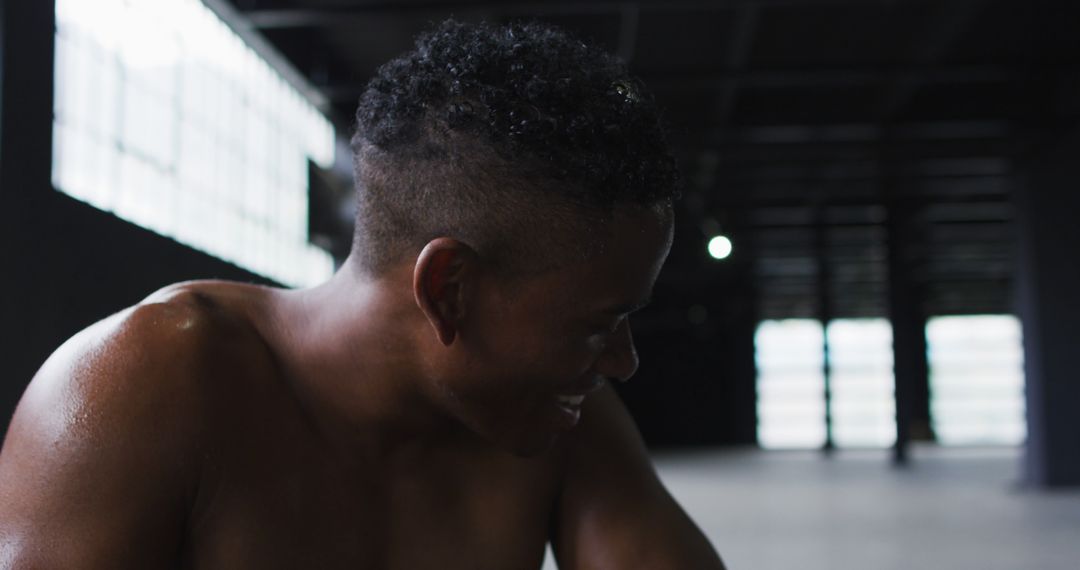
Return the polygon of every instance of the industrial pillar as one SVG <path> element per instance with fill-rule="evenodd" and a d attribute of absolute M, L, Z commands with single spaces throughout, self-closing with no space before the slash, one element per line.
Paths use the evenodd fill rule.
<path fill-rule="evenodd" d="M 817 273 L 817 281 L 816 286 L 818 299 L 817 312 L 823 333 L 823 374 L 825 419 L 825 439 L 823 450 L 827 456 L 835 450 L 832 405 L 832 370 L 828 329 L 830 322 L 834 319 L 831 292 L 831 269 L 829 256 L 828 233 L 824 218 L 823 208 L 818 207 L 815 214 L 814 236 Z"/>
<path fill-rule="evenodd" d="M 27 213 L 46 210 L 41 204 L 50 197 L 44 194 L 51 187 L 51 163 L 53 96 L 53 62 L 55 17 L 54 2 L 50 0 L 4 0 L 0 20 L 0 269 L 4 278 L 0 283 L 0 348 L 3 352 L 4 373 L 0 380 L 0 435 L 7 425 L 6 411 L 12 409 L 28 378 L 40 363 L 25 358 L 27 344 L 38 338 L 44 326 L 41 306 L 33 302 L 34 292 L 41 286 L 34 267 L 40 265 L 37 235 L 39 218 Z"/>
<path fill-rule="evenodd" d="M 901 200 L 891 200 L 888 209 L 887 235 L 888 267 L 888 311 L 893 333 L 896 422 L 896 442 L 894 448 L 894 462 L 899 465 L 907 464 L 908 457 L 908 445 L 912 437 L 912 428 L 928 418 L 928 378 L 927 349 L 925 333 L 926 317 L 921 294 L 922 290 L 915 275 L 911 255 L 916 232 L 913 226 L 918 218 L 918 206 Z"/>
<path fill-rule="evenodd" d="M 1080 485 L 1080 415 L 1076 412 L 1080 397 L 1080 368 L 1077 358 L 1080 343 L 1080 173 L 1077 157 L 1080 153 L 1080 128 L 1035 149 L 1020 165 L 1020 175 L 1014 196 L 1018 219 L 1019 245 L 1018 303 L 1024 338 L 1028 436 L 1024 459 L 1024 479 L 1031 486 L 1047 488 Z"/>

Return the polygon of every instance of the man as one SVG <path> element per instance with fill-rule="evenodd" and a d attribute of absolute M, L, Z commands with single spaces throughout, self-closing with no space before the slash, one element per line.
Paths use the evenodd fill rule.
<path fill-rule="evenodd" d="M 549 539 L 561 569 L 722 569 L 710 544 L 659 483 L 629 415 L 606 383 L 627 380 L 638 366 L 627 315 L 644 304 L 670 247 L 676 174 L 650 98 L 617 60 L 543 25 L 475 26 L 447 22 L 419 39 L 415 50 L 383 66 L 360 100 L 355 146 L 359 205 L 353 254 L 330 281 L 313 289 L 292 291 L 223 282 L 175 284 L 75 335 L 44 364 L 19 403 L 0 457 L 0 566 L 7 568 L 223 568 L 538 569 Z"/>

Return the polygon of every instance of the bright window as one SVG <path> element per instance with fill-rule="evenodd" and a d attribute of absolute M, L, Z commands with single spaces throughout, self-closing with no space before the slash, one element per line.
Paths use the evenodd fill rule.
<path fill-rule="evenodd" d="M 896 441 L 895 388 L 891 322 L 885 319 L 841 319 L 829 322 L 827 333 L 831 371 L 830 377 L 833 439 L 836 447 L 890 447 Z"/>
<path fill-rule="evenodd" d="M 762 321 L 755 334 L 756 359 L 758 373 L 757 386 L 758 440 L 761 446 L 768 449 L 795 448 L 818 448 L 824 445 L 826 438 L 825 424 L 823 330 L 819 321 L 811 319 L 790 319 L 784 320 Z"/>
<path fill-rule="evenodd" d="M 939 442 L 944 445 L 1019 445 L 1026 437 L 1023 360 L 1021 325 L 1016 317 L 1008 315 L 984 315 L 980 316 L 953 316 L 932 318 L 927 325 L 927 334 L 930 377 L 932 426 Z"/>
<path fill-rule="evenodd" d="M 325 117 L 198 0 L 57 0 L 56 69 L 53 182 L 58 190 L 132 222 L 287 285 L 300 286 L 321 282 L 333 272 L 332 256 L 308 242 L 308 160 L 327 168 L 334 160 L 334 129 Z"/>
<path fill-rule="evenodd" d="M 758 438 L 761 447 L 772 449 L 821 448 L 826 442 L 826 413 L 824 368 L 826 338 L 830 370 L 832 431 L 833 443 L 838 447 L 888 447 L 896 442 L 892 337 L 891 325 L 886 319 L 842 319 L 831 321 L 825 332 L 818 320 L 808 319 L 763 321 L 757 329 L 755 341 L 757 370 Z"/>

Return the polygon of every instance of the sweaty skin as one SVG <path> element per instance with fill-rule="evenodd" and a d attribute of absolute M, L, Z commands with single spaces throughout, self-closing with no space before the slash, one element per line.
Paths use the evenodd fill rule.
<path fill-rule="evenodd" d="M 330 282 L 310 290 L 291 291 L 225 282 L 191 282 L 171 286 L 75 335 L 49 358 L 24 393 L 0 453 L 0 568 L 127 569 L 162 568 L 539 569 L 548 540 L 562 569 L 722 569 L 710 544 L 657 480 L 634 424 L 607 382 L 626 380 L 638 366 L 626 313 L 646 300 L 671 243 L 670 215 L 653 211 L 620 211 L 608 225 L 605 247 L 589 261 L 508 283 L 493 276 L 468 246 L 447 238 L 435 239 L 415 257 L 375 279 L 347 264 Z"/>

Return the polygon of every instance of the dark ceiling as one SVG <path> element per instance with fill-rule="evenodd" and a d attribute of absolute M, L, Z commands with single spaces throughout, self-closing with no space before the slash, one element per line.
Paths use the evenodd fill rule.
<path fill-rule="evenodd" d="M 654 91 L 665 112 L 687 181 L 680 230 L 665 278 L 669 286 L 687 291 L 688 299 L 719 292 L 742 274 L 749 275 L 760 317 L 829 316 L 879 316 L 887 314 L 890 265 L 916 287 L 927 315 L 1011 311 L 1014 264 L 1011 196 L 1023 157 L 1076 119 L 1080 94 L 1080 10 L 1075 2 L 1030 2 L 999 0 L 880 0 L 572 1 L 522 2 L 410 0 L 233 0 L 236 9 L 330 100 L 339 130 L 347 133 L 355 100 L 377 66 L 410 47 L 414 35 L 449 15 L 463 21 L 538 19 L 558 24 L 623 56 Z M 720 265 L 705 256 L 704 241 L 717 228 L 733 237 L 737 253 Z M 896 249 L 889 256 L 889 234 Z"/>

